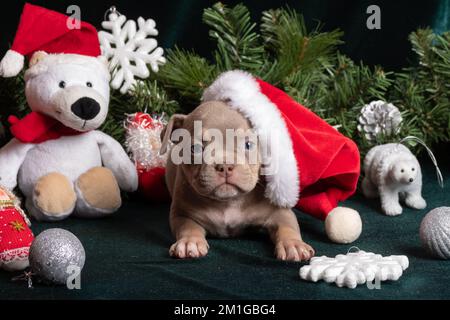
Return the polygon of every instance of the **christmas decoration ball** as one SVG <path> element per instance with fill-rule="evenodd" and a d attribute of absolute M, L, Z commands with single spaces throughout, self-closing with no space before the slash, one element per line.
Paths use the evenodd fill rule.
<path fill-rule="evenodd" d="M 420 237 L 423 245 L 427 251 L 435 257 L 443 259 L 450 259 L 450 207 L 441 207 L 434 209 L 427 214 L 423 220 L 420 227 Z"/>
<path fill-rule="evenodd" d="M 70 232 L 63 229 L 56 228 L 46 230 L 38 235 L 33 242 L 30 248 L 29 258 L 31 271 L 42 280 L 55 284 L 66 284 L 68 276 L 73 274 L 73 268 L 77 268 L 81 271 L 85 262 L 85 251 L 82 244 L 76 236 Z"/>

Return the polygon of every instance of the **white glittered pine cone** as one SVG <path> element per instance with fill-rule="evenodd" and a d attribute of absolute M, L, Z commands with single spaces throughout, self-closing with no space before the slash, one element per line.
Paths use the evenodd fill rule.
<path fill-rule="evenodd" d="M 377 101 L 373 101 L 369 104 L 364 106 L 361 110 L 358 120 L 358 130 L 364 134 L 365 138 L 371 141 L 376 140 L 380 136 L 390 136 L 399 132 L 401 123 L 403 119 L 398 108 L 392 104 L 379 100 Z"/>

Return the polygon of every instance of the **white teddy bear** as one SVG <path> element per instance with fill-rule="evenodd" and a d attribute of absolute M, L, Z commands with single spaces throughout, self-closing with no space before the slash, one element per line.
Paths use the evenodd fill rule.
<path fill-rule="evenodd" d="M 382 209 L 386 215 L 393 216 L 402 214 L 402 208 L 399 202 L 403 199 L 407 206 L 416 209 L 424 209 L 427 205 L 421 194 L 422 184 L 422 175 L 420 165 L 416 158 L 407 147 L 402 144 L 396 143 L 391 143 L 374 147 L 369 152 L 365 158 L 363 168 L 365 176 L 362 182 L 362 189 L 365 196 L 369 198 L 373 198 L 380 197 Z"/>
<path fill-rule="evenodd" d="M 26 92 L 27 102 L 33 111 L 32 126 L 36 126 L 36 119 L 41 119 L 41 114 L 52 117 L 75 132 L 57 138 L 35 143 L 26 143 L 14 138 L 0 150 L 0 183 L 10 189 L 15 188 L 18 180 L 19 187 L 26 197 L 26 208 L 37 220 L 60 220 L 75 212 L 79 215 L 90 217 L 102 216 L 116 211 L 121 205 L 119 187 L 126 191 L 133 191 L 137 189 L 138 180 L 135 167 L 119 143 L 104 133 L 94 130 L 104 122 L 108 111 L 109 97 L 109 74 L 106 64 L 99 58 L 67 54 L 49 55 L 43 52 L 36 52 L 31 61 L 31 66 L 25 73 Z M 26 127 L 21 125 L 16 135 L 23 135 Z M 44 118 L 45 123 L 51 119 Z"/>
<path fill-rule="evenodd" d="M 21 120 L 14 118 L 10 119 L 12 133 L 14 138 L 0 150 L 0 184 L 12 190 L 17 184 L 26 197 L 26 209 L 38 220 L 54 221 L 64 219 L 73 213 L 83 217 L 97 217 L 111 214 L 121 206 L 120 189 L 130 192 L 137 190 L 138 180 L 135 166 L 117 141 L 96 129 L 103 124 L 108 112 L 110 90 L 109 86 L 110 76 L 107 63 L 101 55 L 97 32 L 93 26 L 81 21 L 80 29 L 70 29 L 66 23 L 68 16 L 26 3 L 14 43 L 0 63 L 0 75 L 11 76 L 17 75 L 24 65 L 24 55 L 31 56 L 29 68 L 25 73 L 25 89 L 27 101 L 32 112 Z M 36 31 L 36 37 L 29 37 L 27 32 L 31 29 Z"/>

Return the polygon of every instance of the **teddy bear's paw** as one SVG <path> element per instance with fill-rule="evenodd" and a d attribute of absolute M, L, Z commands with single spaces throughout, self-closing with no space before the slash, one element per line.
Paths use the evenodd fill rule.
<path fill-rule="evenodd" d="M 33 195 L 32 208 L 28 208 L 35 217 L 39 220 L 47 220 L 51 221 L 64 219 L 66 217 L 71 214 L 75 207 L 76 201 L 76 195 L 72 184 L 67 177 L 59 173 L 51 173 L 40 178 L 37 182 L 34 188 Z M 27 207 L 30 207 L 29 202 Z"/>
<path fill-rule="evenodd" d="M 207 255 L 209 249 L 209 245 L 204 237 L 183 237 L 173 244 L 169 250 L 170 256 L 181 259 L 199 258 Z"/>
<path fill-rule="evenodd" d="M 384 205 L 383 206 L 383 210 L 386 215 L 391 216 L 396 216 L 401 215 L 403 210 L 400 204 L 386 204 Z"/>
<path fill-rule="evenodd" d="M 97 167 L 88 171 L 79 177 L 76 183 L 76 192 L 78 196 L 76 215 L 84 217 L 98 217 L 108 215 L 118 210 L 122 204 L 119 186 L 111 170 L 101 167 Z"/>
<path fill-rule="evenodd" d="M 413 196 L 411 195 L 406 197 L 405 202 L 406 205 L 411 208 L 420 210 L 426 208 L 427 204 L 425 200 L 420 196 Z"/>

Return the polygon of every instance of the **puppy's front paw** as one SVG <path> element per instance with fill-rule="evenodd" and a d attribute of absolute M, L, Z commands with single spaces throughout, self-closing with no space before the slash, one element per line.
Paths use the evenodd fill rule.
<path fill-rule="evenodd" d="M 197 258 L 202 257 L 207 255 L 209 249 L 209 245 L 204 237 L 185 237 L 178 240 L 171 247 L 169 251 L 170 256 L 181 259 Z"/>
<path fill-rule="evenodd" d="M 291 261 L 305 261 L 309 260 L 313 257 L 315 253 L 313 248 L 304 242 L 300 240 L 295 240 L 289 239 L 287 240 L 282 240 L 277 243 L 275 249 L 275 254 L 277 259 Z"/>

